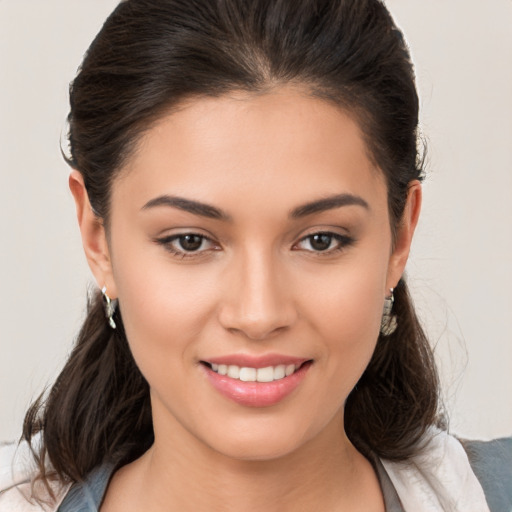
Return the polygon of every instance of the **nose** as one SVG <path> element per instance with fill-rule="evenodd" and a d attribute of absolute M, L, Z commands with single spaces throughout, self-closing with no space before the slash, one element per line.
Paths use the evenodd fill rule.
<path fill-rule="evenodd" d="M 251 340 L 263 340 L 290 328 L 297 318 L 297 313 L 284 271 L 272 256 L 263 254 L 259 251 L 248 251 L 245 257 L 232 264 L 223 286 L 226 292 L 219 311 L 219 320 L 223 327 L 233 333 L 241 334 Z"/>

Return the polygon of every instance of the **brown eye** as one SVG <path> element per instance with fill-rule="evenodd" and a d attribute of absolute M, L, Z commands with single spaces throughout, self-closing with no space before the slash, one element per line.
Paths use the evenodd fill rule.
<path fill-rule="evenodd" d="M 331 235 L 324 233 L 321 233 L 310 236 L 310 244 L 313 249 L 317 251 L 324 251 L 330 248 L 333 238 Z"/>
<path fill-rule="evenodd" d="M 354 243 L 354 239 L 348 236 L 332 232 L 318 232 L 307 236 L 300 240 L 296 246 L 299 249 L 314 253 L 334 254 L 347 248 Z"/>
<path fill-rule="evenodd" d="M 186 251 L 196 251 L 201 248 L 204 238 L 204 237 L 199 235 L 193 234 L 188 234 L 186 235 L 179 236 L 178 241 L 181 248 Z"/>
<path fill-rule="evenodd" d="M 155 239 L 155 242 L 162 246 L 173 255 L 181 259 L 189 257 L 198 257 L 206 254 L 212 251 L 220 250 L 220 246 L 207 236 L 195 233 L 185 233 L 181 234 L 177 234 L 158 239 Z"/>

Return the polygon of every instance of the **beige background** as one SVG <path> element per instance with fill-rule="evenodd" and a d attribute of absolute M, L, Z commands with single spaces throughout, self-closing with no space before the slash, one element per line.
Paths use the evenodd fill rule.
<path fill-rule="evenodd" d="M 512 0 L 387 0 L 388 5 L 410 43 L 416 65 L 422 101 L 422 127 L 429 144 L 429 176 L 425 184 L 424 211 L 408 271 L 417 305 L 438 354 L 452 430 L 462 435 L 483 438 L 512 434 Z M 60 157 L 59 143 L 67 112 L 67 84 L 72 80 L 82 55 L 117 0 L 0 0 L 0 407 L 0 440 L 15 439 L 20 433 L 23 414 L 31 398 L 50 382 L 64 361 L 83 314 L 86 289 L 91 280 L 82 252 L 67 182 L 68 169 Z"/>

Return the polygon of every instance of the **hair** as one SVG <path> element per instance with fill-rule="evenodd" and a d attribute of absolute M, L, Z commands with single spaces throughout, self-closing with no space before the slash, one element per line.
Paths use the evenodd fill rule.
<path fill-rule="evenodd" d="M 339 106 L 359 121 L 370 156 L 386 178 L 391 229 L 393 233 L 402 218 L 410 181 L 423 179 L 423 168 L 418 135 L 418 100 L 412 63 L 404 39 L 381 0 L 124 0 L 116 7 L 91 45 L 70 88 L 69 151 L 68 163 L 82 174 L 94 213 L 108 226 L 111 187 L 119 171 L 137 148 L 137 142 L 157 121 L 190 98 L 222 95 L 232 91 L 263 93 L 287 84 L 301 86 L 310 94 Z M 51 460 L 52 475 L 63 481 L 81 481 L 95 466 L 107 462 L 120 466 L 141 456 L 151 445 L 154 439 L 148 386 L 132 357 L 123 327 L 121 311 L 116 312 L 117 330 L 112 330 L 106 321 L 100 292 L 96 291 L 90 298 L 87 315 L 67 363 L 48 394 L 44 394 L 31 406 L 24 421 L 23 438 L 29 442 L 41 431 L 41 445 L 33 450 L 42 480 L 47 483 L 51 475 L 44 462 Z M 404 461 L 417 452 L 419 440 L 431 425 L 442 426 L 439 403 L 438 379 L 431 349 L 416 315 L 403 277 L 395 290 L 394 312 L 399 323 L 395 332 L 387 337 L 380 335 L 370 363 L 346 402 L 345 427 L 348 437 L 364 455 Z"/>

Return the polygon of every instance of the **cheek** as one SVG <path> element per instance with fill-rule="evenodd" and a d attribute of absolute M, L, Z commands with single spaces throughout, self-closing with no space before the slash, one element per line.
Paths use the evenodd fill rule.
<path fill-rule="evenodd" d="M 322 331 L 330 331 L 332 337 L 337 331 L 346 343 L 370 336 L 374 338 L 378 334 L 384 301 L 388 259 L 387 253 L 381 250 L 379 255 L 377 251 L 370 253 L 368 258 L 360 254 L 333 269 L 328 269 L 323 274 L 318 272 L 304 285 L 303 295 L 309 306 L 310 312 L 308 316 L 317 320 L 316 328 Z"/>
<path fill-rule="evenodd" d="M 379 292 L 379 288 L 370 286 L 368 290 L 360 282 L 358 288 L 353 291 L 348 298 L 344 294 L 338 301 L 339 307 L 335 308 L 331 307 L 326 318 L 325 338 L 328 342 L 328 352 L 329 364 L 339 377 L 343 375 L 347 385 L 346 391 L 350 391 L 360 377 L 369 362 L 375 348 L 378 336 L 382 312 L 382 303 Z"/>
<path fill-rule="evenodd" d="M 341 266 L 324 279 L 311 280 L 308 287 L 309 293 L 307 297 L 308 312 L 304 315 L 313 322 L 312 328 L 319 336 L 322 341 L 324 352 L 320 363 L 324 365 L 326 374 L 330 375 L 331 383 L 345 398 L 360 378 L 371 358 L 378 338 L 383 308 L 388 258 L 385 251 L 381 251 L 380 257 L 377 253 L 371 253 L 369 258 L 360 257 Z"/>
<path fill-rule="evenodd" d="M 142 372 L 148 378 L 161 368 L 164 372 L 171 368 L 179 374 L 184 360 L 193 360 L 195 345 L 199 334 L 210 317 L 215 289 L 208 273 L 198 267 L 177 265 L 170 261 L 171 256 L 159 253 L 156 258 L 154 248 L 139 249 L 127 246 L 123 253 L 130 257 L 118 257 L 115 261 L 114 273 L 125 330 L 134 357 Z"/>

